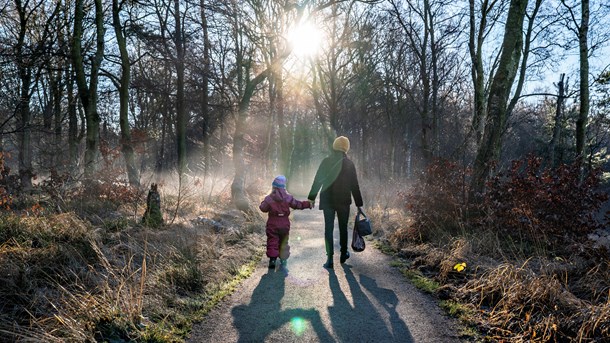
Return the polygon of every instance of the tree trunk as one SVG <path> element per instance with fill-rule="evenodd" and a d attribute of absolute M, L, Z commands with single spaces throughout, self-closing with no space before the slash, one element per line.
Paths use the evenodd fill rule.
<path fill-rule="evenodd" d="M 85 169 L 85 178 L 91 178 L 98 167 L 100 122 L 100 118 L 97 109 L 97 91 L 99 76 L 99 69 L 103 58 L 104 50 L 104 32 L 103 9 L 102 0 L 95 0 L 96 49 L 95 55 L 91 62 L 90 79 L 87 86 L 82 50 L 83 22 L 84 17 L 83 0 L 75 0 L 74 33 L 74 37 L 72 49 L 72 56 L 76 81 L 80 98 L 85 112 L 86 132 Z"/>
<path fill-rule="evenodd" d="M 240 210 L 247 213 L 252 211 L 248 200 L 245 191 L 246 166 L 245 161 L 244 150 L 246 143 L 245 139 L 246 129 L 246 122 L 250 101 L 258 84 L 264 81 L 268 76 L 270 69 L 266 69 L 253 79 L 246 83 L 246 86 L 238 107 L 238 112 L 236 125 L 233 140 L 233 159 L 235 171 L 235 175 L 231 187 L 232 200 L 235 206 Z"/>
<path fill-rule="evenodd" d="M 68 136 L 69 158 L 69 170 L 72 174 L 75 172 L 78 165 L 78 150 L 79 140 L 78 133 L 77 100 L 74 96 L 74 69 L 70 67 L 66 71 L 67 94 L 68 104 Z"/>
<path fill-rule="evenodd" d="M 178 169 L 180 177 L 187 171 L 186 129 L 187 117 L 185 112 L 184 99 L 184 76 L 185 72 L 184 55 L 184 42 L 182 28 L 182 22 L 180 14 L 180 0 L 174 0 L 175 37 L 176 54 L 175 65 L 177 78 L 176 83 L 177 90 L 176 97 L 176 131 L 177 143 L 178 165 Z"/>
<path fill-rule="evenodd" d="M 561 134 L 562 121 L 563 115 L 564 89 L 564 80 L 565 74 L 562 73 L 560 76 L 560 80 L 558 84 L 558 93 L 554 126 L 553 131 L 552 138 L 549 144 L 549 165 L 555 167 L 560 163 L 556 163 L 555 158 L 555 153 L 558 140 Z"/>
<path fill-rule="evenodd" d="M 533 30 L 536 18 L 543 0 L 535 0 L 535 5 L 532 14 L 528 18 L 528 25 L 526 30 L 524 43 L 523 54 L 517 85 L 514 93 L 507 110 L 507 116 L 509 117 L 514 109 L 520 97 L 525 82 L 527 69 L 528 65 L 528 59 L 530 51 L 530 48 L 532 41 Z"/>
<path fill-rule="evenodd" d="M 486 116 L 485 109 L 486 111 L 485 83 L 482 54 L 484 36 L 484 32 L 487 25 L 487 17 L 485 13 L 482 13 L 480 22 L 477 31 L 475 12 L 475 0 L 469 0 L 469 20 L 470 24 L 469 45 L 469 50 L 472 64 L 471 69 L 471 75 L 474 88 L 474 111 L 473 116 L 472 129 L 475 135 L 475 140 L 478 145 L 482 137 L 483 125 L 483 120 Z M 486 12 L 488 7 L 488 0 L 484 0 L 481 6 L 481 12 Z"/>
<path fill-rule="evenodd" d="M 32 178 L 33 174 L 32 165 L 31 136 L 31 128 L 30 123 L 31 117 L 30 104 L 30 91 L 32 75 L 31 74 L 31 69 L 23 53 L 28 20 L 25 6 L 18 0 L 15 1 L 19 19 L 19 32 L 17 44 L 15 47 L 16 54 L 15 58 L 17 63 L 19 80 L 20 84 L 19 89 L 19 99 L 16 112 L 19 116 L 18 136 L 19 142 L 19 154 L 18 152 L 20 182 L 23 190 L 27 191 L 32 188 Z"/>
<path fill-rule="evenodd" d="M 201 23 L 203 34 L 204 45 L 203 56 L 204 62 L 202 84 L 203 87 L 202 92 L 202 107 L 201 109 L 203 118 L 202 134 L 202 138 L 204 146 L 204 175 L 207 176 L 210 171 L 211 158 L 210 153 L 209 140 L 211 133 L 209 129 L 209 79 L 211 71 L 211 62 L 210 57 L 211 43 L 209 37 L 208 23 L 205 8 L 205 0 L 200 0 L 200 9 Z"/>
<path fill-rule="evenodd" d="M 485 129 L 481 144 L 476 155 L 470 192 L 470 199 L 476 201 L 484 190 L 486 181 L 491 172 L 494 165 L 499 160 L 501 148 L 501 141 L 507 118 L 507 104 L 511 89 L 516 76 L 520 60 L 523 43 L 523 24 L 528 0 L 511 0 L 502 46 L 502 50 L 496 71 L 491 84 L 488 102 Z"/>
<path fill-rule="evenodd" d="M 415 53 L 418 55 L 420 64 L 420 74 L 422 85 L 422 98 L 421 117 L 422 123 L 421 140 L 424 164 L 426 166 L 429 164 L 433 156 L 432 152 L 431 139 L 434 135 L 432 131 L 433 125 L 431 118 L 430 107 L 431 92 L 430 75 L 428 69 L 428 48 L 430 31 L 429 28 L 429 18 L 426 12 L 423 16 L 424 25 L 423 40 L 421 44 L 421 51 Z M 424 0 L 424 5 L 425 7 L 429 6 L 427 0 Z"/>
<path fill-rule="evenodd" d="M 119 122 L 121 133 L 121 143 L 123 156 L 125 161 L 129 184 L 135 187 L 139 187 L 140 183 L 139 171 L 136 166 L 134 150 L 132 144 L 132 140 L 130 127 L 128 119 L 129 107 L 129 92 L 131 67 L 127 49 L 126 38 L 120 20 L 120 8 L 118 0 L 113 0 L 112 5 L 112 10 L 113 26 L 120 54 L 121 62 L 121 73 L 120 80 L 118 84 L 119 100 Z"/>
<path fill-rule="evenodd" d="M 61 81 L 62 74 L 59 70 L 54 77 L 53 88 L 53 116 L 54 120 L 53 159 L 52 164 L 54 169 L 58 170 L 65 162 L 62 157 L 62 151 L 63 151 L 61 142 L 62 138 L 62 106 L 61 106 L 63 95 L 63 88 Z"/>
<path fill-rule="evenodd" d="M 581 0 L 581 22 L 578 31 L 579 47 L 580 69 L 580 81 L 579 85 L 580 91 L 580 106 L 578 118 L 576 122 L 576 156 L 579 161 L 583 161 L 585 157 L 586 134 L 590 104 L 589 93 L 589 79 L 588 41 L 587 43 L 589 24 L 589 0 Z"/>
<path fill-rule="evenodd" d="M 432 76 L 431 91 L 431 101 L 432 123 L 432 132 L 433 138 L 432 155 L 438 157 L 440 154 L 440 134 L 439 103 L 439 92 L 440 84 L 438 68 L 439 48 L 435 36 L 435 25 L 434 18 L 429 1 L 425 1 L 426 15 L 428 18 L 430 37 L 430 47 Z"/>
<path fill-rule="evenodd" d="M 280 173 L 284 174 L 287 178 L 289 184 L 291 179 L 290 176 L 292 155 L 294 147 L 294 132 L 293 127 L 286 119 L 285 106 L 283 92 L 283 75 L 280 69 L 278 72 L 274 73 L 276 94 L 276 107 L 278 118 L 278 122 L 280 142 Z"/>
<path fill-rule="evenodd" d="M 29 191 L 32 187 L 32 179 L 33 175 L 32 164 L 31 131 L 30 119 L 31 121 L 31 113 L 29 105 L 30 99 L 31 73 L 30 68 L 23 66 L 19 66 L 19 72 L 21 85 L 20 88 L 20 99 L 18 105 L 18 112 L 20 116 L 19 145 L 19 171 L 21 186 L 24 191 Z"/>

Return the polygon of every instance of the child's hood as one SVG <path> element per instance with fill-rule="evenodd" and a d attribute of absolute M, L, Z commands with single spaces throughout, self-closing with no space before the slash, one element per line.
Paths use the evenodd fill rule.
<path fill-rule="evenodd" d="M 288 201 L 290 196 L 290 195 L 285 189 L 281 188 L 274 188 L 270 196 L 273 200 L 279 202 Z"/>

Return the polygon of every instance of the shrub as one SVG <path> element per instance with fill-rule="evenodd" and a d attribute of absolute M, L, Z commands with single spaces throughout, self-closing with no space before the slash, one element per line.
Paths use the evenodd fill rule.
<path fill-rule="evenodd" d="M 422 175 L 411 191 L 401 196 L 406 203 L 406 208 L 412 216 L 414 227 L 426 238 L 425 231 L 435 227 L 440 227 L 453 232 L 460 227 L 463 212 L 466 202 L 466 179 L 470 171 L 452 161 L 439 159 L 433 162 Z"/>
<path fill-rule="evenodd" d="M 9 210 L 12 200 L 11 189 L 15 190 L 19 190 L 20 186 L 18 178 L 9 175 L 11 169 L 7 166 L 5 166 L 5 158 L 6 153 L 0 152 L 0 209 Z"/>
<path fill-rule="evenodd" d="M 592 169 L 582 180 L 579 165 L 562 165 L 555 169 L 541 169 L 541 158 L 530 156 L 524 161 L 514 161 L 511 168 L 506 172 L 493 177 L 488 184 L 488 190 L 485 203 L 489 210 L 489 220 L 493 221 L 494 226 L 507 233 L 525 235 L 535 240 L 575 238 L 587 234 L 599 226 L 594 216 L 608 196 L 598 191 L 600 172 Z"/>

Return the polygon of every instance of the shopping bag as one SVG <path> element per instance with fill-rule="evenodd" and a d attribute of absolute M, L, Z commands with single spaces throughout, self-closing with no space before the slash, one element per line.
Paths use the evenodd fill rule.
<path fill-rule="evenodd" d="M 353 251 L 358 252 L 364 251 L 365 249 L 365 242 L 362 236 L 360 236 L 356 227 L 353 228 L 352 242 L 351 244 Z"/>
<path fill-rule="evenodd" d="M 363 237 L 372 234 L 372 229 L 371 224 L 368 218 L 364 212 L 360 209 L 359 209 L 355 219 L 355 227 L 357 230 L 359 235 Z"/>

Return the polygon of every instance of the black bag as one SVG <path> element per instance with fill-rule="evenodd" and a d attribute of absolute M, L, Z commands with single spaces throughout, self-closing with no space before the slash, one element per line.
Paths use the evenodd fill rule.
<path fill-rule="evenodd" d="M 372 229 L 371 224 L 368 218 L 364 212 L 360 209 L 359 209 L 355 219 L 354 227 L 357 229 L 359 235 L 363 237 L 372 234 Z"/>
<path fill-rule="evenodd" d="M 360 236 L 356 227 L 356 225 L 353 230 L 352 242 L 351 245 L 352 249 L 356 252 L 360 252 L 365 250 L 365 242 L 362 236 Z"/>

